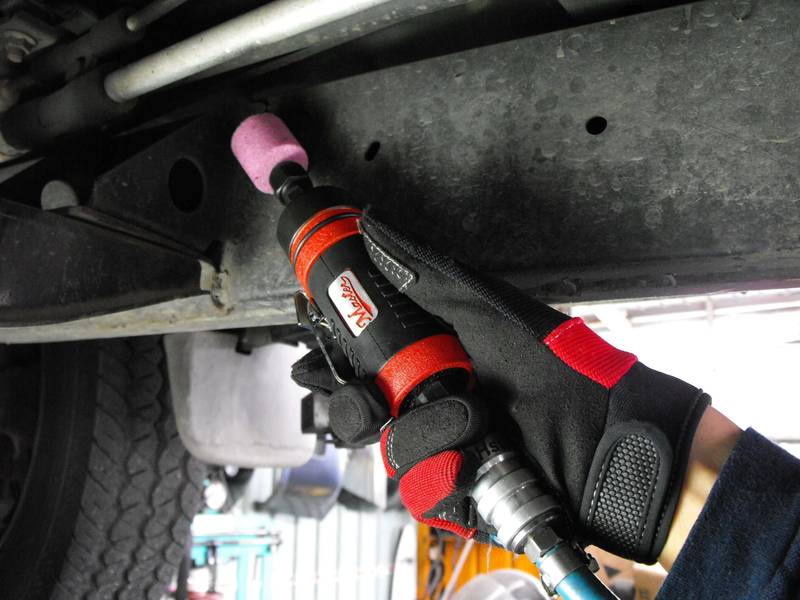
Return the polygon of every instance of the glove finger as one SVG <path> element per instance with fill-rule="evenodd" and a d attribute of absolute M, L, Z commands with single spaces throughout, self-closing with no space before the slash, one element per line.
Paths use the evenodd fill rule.
<path fill-rule="evenodd" d="M 383 431 L 381 438 L 381 446 L 387 473 L 391 477 L 402 477 L 419 462 L 445 451 L 470 445 L 483 437 L 487 429 L 487 414 L 483 403 L 472 395 L 446 397 L 415 408 L 398 419 Z"/>
<path fill-rule="evenodd" d="M 413 240 L 367 214 L 360 220 L 366 248 L 371 259 L 386 278 L 418 304 L 454 326 L 460 336 L 468 338 L 473 330 L 479 336 L 501 318 L 508 320 L 540 341 L 569 317 L 532 298 L 517 288 L 501 280 L 480 275 L 453 259 L 426 245 Z"/>
<path fill-rule="evenodd" d="M 322 393 L 328 395 L 334 390 L 339 387 L 323 354 L 319 348 L 315 348 L 298 360 L 292 366 L 291 376 L 294 382 L 303 387 L 312 391 Z"/>
<path fill-rule="evenodd" d="M 399 493 L 404 506 L 415 519 L 431 526 L 447 530 L 466 538 L 472 538 L 476 532 L 475 512 L 465 490 L 463 471 L 463 453 L 457 450 L 448 450 L 428 458 L 418 463 L 400 480 Z"/>

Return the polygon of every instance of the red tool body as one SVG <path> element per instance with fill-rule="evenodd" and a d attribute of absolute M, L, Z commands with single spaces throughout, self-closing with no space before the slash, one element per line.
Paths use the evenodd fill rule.
<path fill-rule="evenodd" d="M 271 114 L 250 116 L 236 131 L 232 144 L 234 152 L 247 173 L 259 189 L 276 195 L 285 207 L 278 224 L 278 239 L 287 255 L 306 294 L 330 326 L 333 336 L 345 352 L 358 378 L 374 380 L 384 395 L 393 416 L 399 416 L 408 397 L 422 394 L 430 381 L 451 393 L 467 390 L 473 382 L 473 368 L 465 351 L 456 337 L 391 284 L 375 267 L 367 252 L 358 226 L 361 210 L 353 205 L 347 193 L 333 187 L 313 187 L 305 174 L 308 158 L 281 121 Z"/>
<path fill-rule="evenodd" d="M 393 416 L 398 416 L 405 401 L 413 391 L 421 392 L 429 379 L 442 380 L 446 374 L 450 391 L 453 386 L 465 390 L 472 380 L 472 367 L 465 351 L 456 338 L 385 279 L 370 260 L 358 228 L 359 209 L 340 204 L 339 193 L 329 188 L 315 188 L 288 204 L 279 222 L 279 238 L 294 266 L 297 277 L 310 299 L 330 323 L 334 337 L 345 352 L 358 377 L 373 379 L 386 398 Z"/>

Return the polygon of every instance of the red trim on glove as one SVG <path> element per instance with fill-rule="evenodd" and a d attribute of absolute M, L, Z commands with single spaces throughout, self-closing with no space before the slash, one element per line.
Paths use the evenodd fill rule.
<path fill-rule="evenodd" d="M 376 377 L 375 382 L 386 398 L 392 416 L 397 417 L 402 403 L 411 391 L 418 385 L 431 376 L 439 372 L 451 369 L 462 369 L 467 371 L 472 379 L 473 368 L 469 358 L 457 338 L 449 334 L 439 334 L 422 339 L 407 346 L 391 357 L 383 366 Z"/>
<path fill-rule="evenodd" d="M 612 388 L 628 371 L 637 361 L 637 357 L 633 354 L 616 349 L 591 330 L 581 318 L 574 318 L 563 323 L 549 334 L 543 341 L 557 357 L 573 369 L 608 389 Z"/>
<path fill-rule="evenodd" d="M 465 538 L 472 538 L 476 531 L 438 517 L 426 518 L 424 514 L 435 508 L 437 504 L 446 498 L 455 491 L 457 478 L 463 462 L 463 454 L 456 450 L 448 450 L 428 458 L 414 465 L 401 479 L 399 487 L 400 496 L 404 505 L 415 519 L 426 524 L 451 531 Z"/>
<path fill-rule="evenodd" d="M 436 518 L 426 519 L 428 518 L 421 518 L 418 522 L 434 527 L 452 532 L 461 537 L 468 539 L 473 538 L 477 531 L 477 528 L 466 528 L 455 523 Z"/>

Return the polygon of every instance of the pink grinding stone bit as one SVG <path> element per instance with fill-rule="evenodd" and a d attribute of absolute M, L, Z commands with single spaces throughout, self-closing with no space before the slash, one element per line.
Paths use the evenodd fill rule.
<path fill-rule="evenodd" d="M 275 192 L 269 182 L 270 172 L 281 162 L 292 161 L 308 169 L 308 155 L 281 119 L 271 113 L 263 113 L 248 117 L 237 128 L 232 137 L 231 146 L 233 153 L 244 170 L 257 189 L 270 195 Z"/>

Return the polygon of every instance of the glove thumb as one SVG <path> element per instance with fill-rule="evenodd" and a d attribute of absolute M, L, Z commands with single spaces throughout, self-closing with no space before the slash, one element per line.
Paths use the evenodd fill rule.
<path fill-rule="evenodd" d="M 532 298 L 507 282 L 478 274 L 468 267 L 424 244 L 417 242 L 366 214 L 360 223 L 367 251 L 374 264 L 391 283 L 424 309 L 445 321 L 455 328 L 469 352 L 473 354 L 471 346 L 475 341 L 479 344 L 485 332 L 496 326 L 499 318 L 507 319 L 540 341 L 569 317 Z"/>

